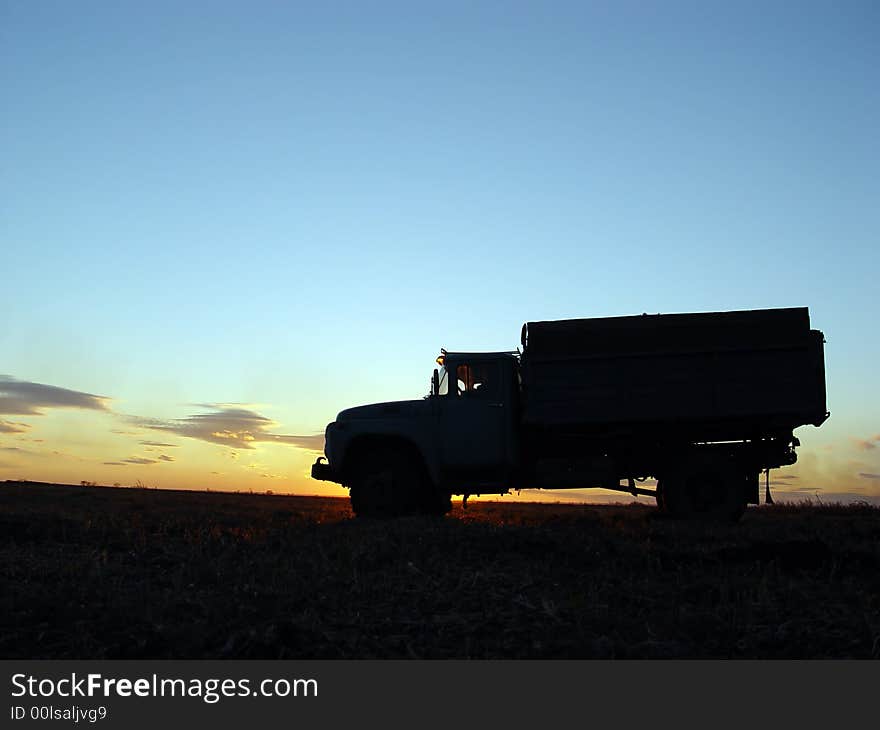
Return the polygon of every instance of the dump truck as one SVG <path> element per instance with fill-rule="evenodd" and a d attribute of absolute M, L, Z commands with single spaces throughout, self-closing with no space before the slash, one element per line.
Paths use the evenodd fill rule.
<path fill-rule="evenodd" d="M 420 399 L 358 406 L 341 411 L 325 430 L 325 455 L 312 464 L 312 478 L 339 483 L 349 489 L 352 509 L 358 515 L 385 517 L 416 513 L 443 514 L 450 510 L 452 495 L 504 494 L 511 491 L 601 488 L 654 497 L 661 512 L 680 518 L 738 520 L 748 504 L 759 504 L 763 473 L 769 497 L 769 470 L 796 463 L 797 427 L 819 426 L 827 419 L 823 332 L 812 329 L 807 307 L 701 313 L 658 314 L 526 322 L 521 329 L 521 349 L 502 352 L 460 352 L 441 349 L 428 395 Z"/>

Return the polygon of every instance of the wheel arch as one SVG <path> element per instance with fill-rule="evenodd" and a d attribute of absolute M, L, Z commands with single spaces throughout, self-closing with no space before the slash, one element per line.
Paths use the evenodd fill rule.
<path fill-rule="evenodd" d="M 407 454 L 417 459 L 424 470 L 426 475 L 432 482 L 437 483 L 429 464 L 422 450 L 414 440 L 398 434 L 366 433 L 353 438 L 346 449 L 341 467 L 342 483 L 346 486 L 350 485 L 351 477 L 359 461 L 367 454 L 383 449 L 396 450 L 403 454 Z"/>

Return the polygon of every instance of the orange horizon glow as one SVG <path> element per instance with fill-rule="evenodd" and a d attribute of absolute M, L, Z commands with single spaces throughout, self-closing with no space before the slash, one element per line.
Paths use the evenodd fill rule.
<path fill-rule="evenodd" d="M 105 397 L 7 379 L 5 393 L 0 391 L 0 480 L 74 484 L 87 483 L 167 489 L 200 490 L 348 497 L 348 490 L 338 485 L 310 479 L 311 464 L 323 453 L 323 433 L 314 428 L 301 430 L 302 435 L 290 435 L 290 430 L 263 414 L 264 408 L 242 404 L 216 404 L 190 407 L 190 415 L 169 419 L 120 414 L 117 403 Z M 802 442 L 796 465 L 771 471 L 771 486 L 774 497 L 831 501 L 880 500 L 880 432 L 860 437 L 835 435 L 833 420 L 820 429 L 806 427 L 798 432 Z M 550 489 L 471 497 L 483 500 L 595 503 L 636 501 L 653 503 L 653 497 L 634 497 L 628 493 L 595 489 L 566 490 Z"/>

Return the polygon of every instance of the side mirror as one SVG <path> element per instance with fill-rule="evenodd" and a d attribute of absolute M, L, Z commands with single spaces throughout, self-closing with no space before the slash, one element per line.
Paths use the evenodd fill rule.
<path fill-rule="evenodd" d="M 431 385 L 431 393 L 434 397 L 439 394 L 439 373 L 437 369 L 433 370 Z"/>

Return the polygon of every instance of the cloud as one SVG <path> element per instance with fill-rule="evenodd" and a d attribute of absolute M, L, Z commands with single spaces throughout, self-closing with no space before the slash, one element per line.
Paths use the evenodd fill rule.
<path fill-rule="evenodd" d="M 314 451 L 323 453 L 325 438 L 324 433 L 312 435 L 275 435 L 269 434 L 270 438 L 266 439 L 267 440 L 290 444 L 306 450 Z"/>
<path fill-rule="evenodd" d="M 43 409 L 52 408 L 73 408 L 104 411 L 109 410 L 106 404 L 107 397 L 67 389 L 55 386 L 18 380 L 9 376 L 2 375 L 0 379 L 0 414 L 29 415 L 43 415 Z"/>
<path fill-rule="evenodd" d="M 859 472 L 859 476 L 866 479 L 876 480 L 880 480 L 880 474 L 864 472 Z"/>
<path fill-rule="evenodd" d="M 855 438 L 851 438 L 856 447 L 862 450 L 872 450 L 877 449 L 880 444 L 880 434 L 876 434 L 865 439 Z"/>
<path fill-rule="evenodd" d="M 132 458 L 123 459 L 122 461 L 127 464 L 147 465 L 157 463 L 157 461 L 152 459 L 141 457 L 130 457 Z"/>
<path fill-rule="evenodd" d="M 24 433 L 31 427 L 27 424 L 5 421 L 0 418 L 0 433 Z"/>
<path fill-rule="evenodd" d="M 174 458 L 166 455 L 160 455 L 159 458 L 160 461 L 170 462 L 174 462 Z"/>
<path fill-rule="evenodd" d="M 122 462 L 103 462 L 104 465 L 121 466 L 125 466 L 126 464 Z"/>
<path fill-rule="evenodd" d="M 773 475 L 771 478 L 771 483 L 775 483 L 779 482 L 782 483 L 795 481 L 799 480 L 799 475 L 778 475 L 780 476 Z"/>
<path fill-rule="evenodd" d="M 274 433 L 270 430 L 277 425 L 268 418 L 252 410 L 233 404 L 200 405 L 210 412 L 194 414 L 181 419 L 164 420 L 130 417 L 129 421 L 144 428 L 164 432 L 226 446 L 232 449 L 253 449 L 254 443 L 283 443 L 311 451 L 323 452 L 324 440 L 323 434 L 304 435 L 287 435 Z"/>
<path fill-rule="evenodd" d="M 146 440 L 138 442 L 142 445 L 156 447 L 176 447 L 180 446 L 178 444 L 174 444 L 152 441 Z"/>

